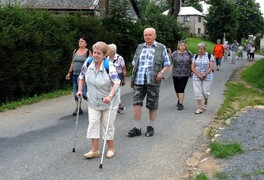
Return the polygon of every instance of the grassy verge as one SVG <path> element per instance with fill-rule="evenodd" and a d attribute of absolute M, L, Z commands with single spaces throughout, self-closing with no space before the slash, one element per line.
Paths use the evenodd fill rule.
<path fill-rule="evenodd" d="M 227 89 L 225 93 L 225 99 L 221 107 L 217 112 L 216 115 L 216 119 L 221 120 L 225 120 L 233 116 L 234 116 L 235 113 L 239 111 L 246 106 L 263 105 L 264 105 L 264 76 L 262 75 L 264 67 L 264 59 L 262 60 L 257 62 L 250 67 L 242 71 L 241 73 L 239 72 L 235 75 L 226 83 Z"/>
<path fill-rule="evenodd" d="M 50 99 L 66 95 L 71 93 L 72 92 L 72 88 L 71 88 L 64 90 L 60 90 L 53 92 L 45 94 L 39 96 L 35 96 L 30 98 L 24 98 L 18 101 L 10 102 L 7 103 L 0 106 L 0 112 L 2 112 L 6 110 L 15 109 L 20 106 L 27 105 L 42 101 L 43 100 Z"/>

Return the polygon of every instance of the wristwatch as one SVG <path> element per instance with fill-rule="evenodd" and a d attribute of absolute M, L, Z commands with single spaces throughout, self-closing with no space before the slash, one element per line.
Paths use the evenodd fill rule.
<path fill-rule="evenodd" d="M 164 71 L 163 70 L 159 71 L 163 74 L 164 74 Z"/>

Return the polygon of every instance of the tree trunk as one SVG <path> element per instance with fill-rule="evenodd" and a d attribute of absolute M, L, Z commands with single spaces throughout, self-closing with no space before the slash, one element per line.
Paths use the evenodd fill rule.
<path fill-rule="evenodd" d="M 100 17 L 105 18 L 108 14 L 109 0 L 100 0 L 99 2 L 100 16 Z"/>
<path fill-rule="evenodd" d="M 170 6 L 169 15 L 175 17 L 176 19 L 180 11 L 181 0 L 169 0 Z"/>
<path fill-rule="evenodd" d="M 138 17 L 139 19 L 140 17 L 140 11 L 137 5 L 137 4 L 136 0 L 130 0 L 131 3 L 134 10 Z"/>

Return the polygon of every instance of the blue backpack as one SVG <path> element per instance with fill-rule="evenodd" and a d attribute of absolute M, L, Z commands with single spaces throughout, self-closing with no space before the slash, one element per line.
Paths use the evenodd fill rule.
<path fill-rule="evenodd" d="M 108 74 L 109 74 L 109 60 L 110 59 L 106 58 L 104 60 L 104 67 Z M 86 63 L 87 67 L 92 63 L 92 62 L 94 58 L 93 57 L 89 57 L 88 59 L 87 57 L 87 65 Z"/>

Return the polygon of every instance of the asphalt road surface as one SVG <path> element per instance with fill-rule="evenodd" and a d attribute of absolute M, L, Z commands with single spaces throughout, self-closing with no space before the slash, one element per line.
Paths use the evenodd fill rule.
<path fill-rule="evenodd" d="M 132 116 L 132 90 L 129 86 L 129 82 L 122 89 L 122 100 L 126 107 L 125 113 L 118 115 L 115 123 L 116 131 L 115 136 L 116 152 L 116 156 L 111 159 L 104 158 L 103 169 L 99 169 L 100 162 L 100 158 L 88 160 L 83 158 L 83 154 L 90 150 L 90 140 L 85 138 L 88 124 L 87 107 L 86 103 L 83 104 L 84 114 L 80 115 L 78 127 L 78 135 L 76 143 L 76 152 L 72 153 L 76 116 L 71 115 L 75 107 L 73 99 L 73 95 L 69 95 L 50 100 L 45 101 L 11 110 L 0 113 L 0 179 L 5 180 L 28 179 L 26 180 L 63 179 L 71 179 L 78 180 L 87 179 L 91 180 L 104 179 L 108 180 L 157 179 L 182 179 L 182 174 L 185 169 L 185 161 L 189 155 L 200 147 L 203 136 L 203 130 L 213 119 L 214 115 L 224 99 L 223 93 L 225 89 L 225 84 L 235 69 L 240 68 L 246 60 L 241 60 L 234 64 L 229 64 L 229 62 L 223 62 L 220 71 L 215 71 L 211 94 L 207 111 L 202 114 L 196 115 L 193 113 L 197 108 L 197 103 L 194 97 L 191 78 L 186 86 L 184 110 L 179 112 L 176 107 L 176 97 L 170 72 L 167 72 L 161 86 L 158 116 L 155 126 L 155 134 L 152 138 L 143 136 L 131 138 L 126 136 L 126 132 L 133 127 Z M 142 119 L 143 133 L 145 132 L 148 120 L 148 112 L 144 106 Z"/>

